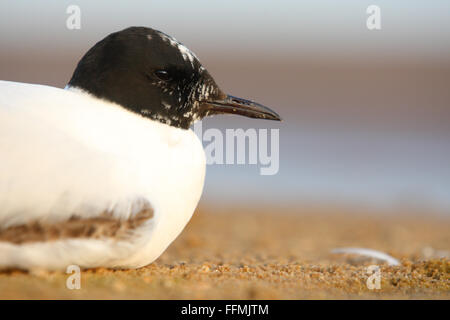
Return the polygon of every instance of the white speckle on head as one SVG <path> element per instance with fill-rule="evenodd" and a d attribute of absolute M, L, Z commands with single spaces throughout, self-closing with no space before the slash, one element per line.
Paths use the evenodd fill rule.
<path fill-rule="evenodd" d="M 192 116 L 192 112 L 190 111 L 191 112 L 187 112 L 183 114 L 184 119 L 185 118 L 190 118 L 188 117 Z"/>
<path fill-rule="evenodd" d="M 147 39 L 150 40 L 152 40 L 152 36 L 151 35 L 147 35 Z"/>
<path fill-rule="evenodd" d="M 163 107 L 167 110 L 171 108 L 171 105 L 163 101 L 162 104 Z"/>
<path fill-rule="evenodd" d="M 198 60 L 197 56 L 190 50 L 185 46 L 174 38 L 162 32 L 158 31 L 158 33 L 162 39 L 164 41 L 177 48 L 180 52 L 182 56 L 185 61 L 189 60 L 192 66 L 194 66 L 194 62 L 196 58 Z"/>
<path fill-rule="evenodd" d="M 210 94 L 212 94 L 213 89 L 212 86 L 206 85 L 204 84 L 201 89 L 201 96 L 207 99 L 208 99 Z"/>
<path fill-rule="evenodd" d="M 166 117 L 159 114 L 157 114 L 154 116 L 154 120 L 155 119 L 168 125 L 171 125 L 172 121 L 172 120 Z"/>

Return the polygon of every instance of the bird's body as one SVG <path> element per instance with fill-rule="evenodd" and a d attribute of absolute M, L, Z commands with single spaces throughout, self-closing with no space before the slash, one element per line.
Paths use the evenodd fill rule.
<path fill-rule="evenodd" d="M 91 48 L 80 61 L 66 89 L 4 81 L 0 81 L 0 268 L 45 269 L 65 269 L 72 264 L 85 268 L 97 267 L 134 268 L 144 266 L 155 260 L 181 232 L 191 217 L 201 196 L 205 174 L 205 157 L 200 140 L 189 127 L 197 120 L 209 115 L 224 113 L 232 113 L 257 118 L 280 120 L 279 116 L 268 108 L 253 102 L 224 94 L 192 52 L 173 38 L 161 32 L 149 28 L 132 27 L 110 35 Z"/>
<path fill-rule="evenodd" d="M 72 264 L 79 264 L 83 266 L 136 267 L 147 264 L 160 255 L 182 230 L 191 217 L 202 192 L 205 170 L 205 157 L 200 141 L 192 130 L 184 130 L 146 119 L 109 102 L 98 99 L 78 90 L 71 91 L 46 86 L 0 81 L 0 149 L 1 153 L 0 178 L 0 225 L 6 228 L 35 221 L 50 224 L 70 219 L 75 214 L 82 219 L 97 216 L 108 210 L 114 218 L 126 220 L 138 212 L 143 204 L 148 203 L 153 208 L 154 216 L 137 230 L 140 235 L 134 235 L 126 241 L 112 238 L 105 242 L 95 239 L 64 239 L 46 242 L 27 241 L 19 244 L 0 242 L 0 265 L 23 267 L 31 266 L 64 268 Z"/>

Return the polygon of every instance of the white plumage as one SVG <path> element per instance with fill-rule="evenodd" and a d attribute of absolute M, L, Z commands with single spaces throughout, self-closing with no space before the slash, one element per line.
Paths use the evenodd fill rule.
<path fill-rule="evenodd" d="M 48 242 L 32 242 L 18 245 L 0 241 L 0 267 L 63 269 L 72 264 L 77 264 L 83 267 L 139 267 L 154 261 L 179 234 L 191 217 L 201 195 L 205 172 L 205 156 L 200 142 L 192 130 L 181 129 L 150 120 L 117 105 L 94 97 L 80 90 L 65 90 L 46 86 L 0 81 L 0 229 L 25 224 L 30 221 L 54 222 L 67 220 L 75 213 L 83 217 L 94 217 L 107 210 L 119 219 L 126 219 L 139 211 L 142 203 L 149 203 L 154 210 L 154 217 L 137 230 L 130 241 L 81 239 L 65 239 Z"/>
<path fill-rule="evenodd" d="M 64 269 L 73 264 L 83 267 L 141 267 L 154 261 L 180 233 L 191 217 L 202 193 L 205 173 L 205 155 L 200 141 L 189 127 L 197 120 L 217 114 L 236 114 L 257 119 L 282 120 L 277 113 L 258 103 L 224 94 L 193 53 L 174 38 L 154 29 L 142 27 L 131 27 L 109 35 L 94 45 L 79 61 L 66 90 L 46 86 L 0 81 L 0 268 L 16 267 L 26 269 Z"/>

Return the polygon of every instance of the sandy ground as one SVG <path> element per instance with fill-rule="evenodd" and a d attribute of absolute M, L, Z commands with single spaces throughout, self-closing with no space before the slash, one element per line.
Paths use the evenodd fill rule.
<path fill-rule="evenodd" d="M 361 212 L 357 210 L 305 208 L 300 210 L 266 209 L 257 211 L 245 209 L 233 210 L 200 208 L 182 234 L 155 263 L 137 270 L 116 270 L 100 269 L 83 271 L 81 275 L 81 290 L 70 290 L 66 288 L 67 274 L 59 272 L 32 274 L 20 271 L 0 272 L 0 299 L 114 299 L 118 298 L 131 299 L 301 299 L 305 298 L 334 299 L 360 298 L 377 299 L 401 298 L 450 299 L 450 218 L 424 212 L 411 214 Z M 401 260 L 401 265 L 394 267 L 352 255 L 337 255 L 329 253 L 333 248 L 349 246 L 370 248 L 383 251 Z M 381 275 L 380 289 L 370 290 L 366 284 L 369 276 L 367 266 L 379 264 Z"/>

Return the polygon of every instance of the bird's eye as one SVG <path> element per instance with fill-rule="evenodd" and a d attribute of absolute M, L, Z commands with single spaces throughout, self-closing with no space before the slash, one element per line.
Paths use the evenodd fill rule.
<path fill-rule="evenodd" d="M 170 75 L 167 71 L 163 70 L 156 70 L 155 72 L 154 70 L 154 75 L 158 78 L 163 81 L 167 81 L 171 80 L 171 76 Z"/>

